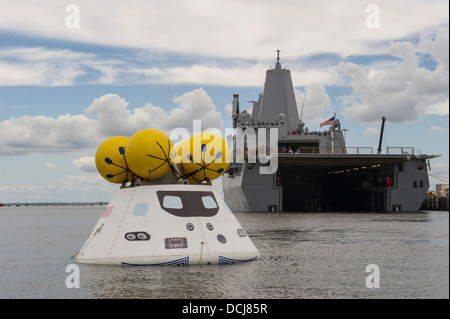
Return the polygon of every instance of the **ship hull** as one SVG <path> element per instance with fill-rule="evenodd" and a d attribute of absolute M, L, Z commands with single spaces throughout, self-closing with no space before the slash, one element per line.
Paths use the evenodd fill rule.
<path fill-rule="evenodd" d="M 235 164 L 235 170 L 224 175 L 223 184 L 225 200 L 233 211 L 392 211 L 418 211 L 429 188 L 426 159 L 409 155 L 381 155 L 313 154 L 279 154 L 278 161 L 278 171 L 274 174 L 268 175 L 260 174 L 258 164 L 251 164 L 245 163 Z"/>

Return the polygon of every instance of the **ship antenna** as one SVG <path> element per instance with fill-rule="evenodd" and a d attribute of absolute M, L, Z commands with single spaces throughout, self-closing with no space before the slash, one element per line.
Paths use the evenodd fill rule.
<path fill-rule="evenodd" d="M 279 55 L 280 51 L 281 50 L 276 50 L 277 52 L 277 63 L 279 63 L 280 57 Z"/>
<path fill-rule="evenodd" d="M 303 111 L 305 102 L 306 96 L 307 91 L 305 89 L 305 93 L 302 106 L 301 112 L 300 121 L 302 120 Z"/>

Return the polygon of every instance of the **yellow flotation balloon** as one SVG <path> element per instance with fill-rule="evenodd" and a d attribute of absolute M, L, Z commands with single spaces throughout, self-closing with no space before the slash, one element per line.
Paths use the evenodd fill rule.
<path fill-rule="evenodd" d="M 127 165 L 125 157 L 125 152 L 129 138 L 124 136 L 116 136 L 107 139 L 98 147 L 95 158 L 96 167 L 102 177 L 103 177 L 110 182 L 120 184 L 127 181 L 131 181 L 132 174 Z"/>
<path fill-rule="evenodd" d="M 185 178 L 191 183 L 195 183 L 215 179 L 222 175 L 228 167 L 230 159 L 230 150 L 225 140 L 219 135 L 207 132 L 203 132 L 196 135 L 189 139 L 179 144 L 176 149 L 177 157 L 181 158 L 181 162 L 183 166 Z"/>
<path fill-rule="evenodd" d="M 156 129 L 149 128 L 138 131 L 129 139 L 126 150 L 126 157 L 128 165 L 132 172 L 142 178 L 149 179 L 153 179 L 158 178 L 166 174 L 169 169 L 169 164 L 171 156 L 170 152 L 173 151 L 173 144 L 168 135 L 161 131 Z"/>

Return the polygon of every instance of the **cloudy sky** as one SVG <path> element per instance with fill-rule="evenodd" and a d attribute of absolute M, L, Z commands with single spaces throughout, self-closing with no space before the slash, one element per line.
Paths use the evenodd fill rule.
<path fill-rule="evenodd" d="M 0 1 L 0 202 L 31 201 L 108 201 L 117 186 L 106 181 L 97 173 L 93 159 L 98 145 L 106 138 L 117 135 L 130 136 L 141 128 L 154 127 L 168 132 L 177 127 L 192 128 L 192 120 L 201 119 L 202 129 L 213 127 L 223 130 L 232 126 L 229 113 L 233 94 L 240 94 L 241 108 L 251 108 L 247 101 L 257 100 L 263 88 L 266 69 L 274 66 L 277 48 L 281 50 L 281 64 L 291 70 L 299 108 L 307 91 L 303 119 L 310 130 L 319 130 L 319 124 L 336 113 L 346 131 L 347 146 L 377 146 L 382 116 L 387 118 L 384 146 L 413 146 L 416 152 L 444 155 L 432 161 L 432 174 L 448 181 L 449 89 L 449 28 L 448 1 L 378 1 L 372 5 L 361 0 L 327 1 L 206 0 L 126 1 Z M 432 177 L 433 188 L 441 180 Z"/>

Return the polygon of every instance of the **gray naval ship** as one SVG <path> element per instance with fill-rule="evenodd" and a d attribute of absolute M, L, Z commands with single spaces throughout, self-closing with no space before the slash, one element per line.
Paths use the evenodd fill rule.
<path fill-rule="evenodd" d="M 381 150 L 385 117 L 382 118 L 381 131 L 378 149 L 374 151 L 372 147 L 346 147 L 340 120 L 334 117 L 324 123 L 328 129 L 323 131 L 309 131 L 305 124 L 299 117 L 290 70 L 281 67 L 279 49 L 275 68 L 267 69 L 263 94 L 254 102 L 251 114 L 239 109 L 239 95 L 234 94 L 232 112 L 233 126 L 243 137 L 238 144 L 236 135 L 228 139 L 232 155 L 232 162 L 223 177 L 222 183 L 226 204 L 234 211 L 418 211 L 427 193 L 429 186 L 428 169 L 430 164 L 429 160 L 440 155 L 417 154 L 413 147 L 388 147 L 384 155 Z M 275 127 L 278 131 L 275 140 L 270 140 L 271 133 Z M 271 161 L 275 169 L 266 171 Z M 257 160 L 265 156 L 269 161 Z M 262 131 L 266 132 L 265 136 L 258 133 Z M 256 136 L 256 141 L 248 136 Z"/>

